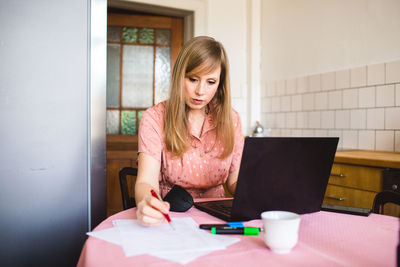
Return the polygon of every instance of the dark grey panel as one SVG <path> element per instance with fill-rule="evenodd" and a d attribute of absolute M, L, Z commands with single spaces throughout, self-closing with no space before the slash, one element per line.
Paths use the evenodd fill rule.
<path fill-rule="evenodd" d="M 0 266 L 75 266 L 88 230 L 88 173 L 90 173 L 90 145 L 88 51 L 89 1 L 74 0 L 66 1 L 52 1 L 48 0 L 26 1 L 2 0 L 0 4 L 0 91 L 0 214 Z"/>

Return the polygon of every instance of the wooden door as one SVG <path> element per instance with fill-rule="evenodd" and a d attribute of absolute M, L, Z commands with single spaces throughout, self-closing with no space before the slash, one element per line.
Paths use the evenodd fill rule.
<path fill-rule="evenodd" d="M 137 134 L 141 115 L 146 109 L 166 99 L 169 93 L 169 84 L 171 71 L 182 45 L 183 35 L 183 18 L 135 15 L 109 13 L 108 17 L 107 52 L 107 188 L 107 217 L 122 210 L 122 204 L 118 173 L 122 167 L 137 167 Z M 134 188 L 134 182 L 128 181 L 131 193 Z"/>

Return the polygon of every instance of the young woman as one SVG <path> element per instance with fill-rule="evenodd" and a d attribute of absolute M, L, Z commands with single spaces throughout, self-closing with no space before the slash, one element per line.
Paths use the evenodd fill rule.
<path fill-rule="evenodd" d="M 142 116 L 139 129 L 138 170 L 138 175 L 135 187 L 135 197 L 137 205 L 137 218 L 142 225 L 148 226 L 161 224 L 165 221 L 161 212 L 168 213 L 169 209 L 169 203 L 160 201 L 151 195 L 151 188 L 164 197 L 175 183 L 186 189 L 194 198 L 215 197 L 225 197 L 223 183 L 232 195 L 235 191 L 244 142 L 239 114 L 231 108 L 228 59 L 222 44 L 212 38 L 203 36 L 193 38 L 184 45 L 173 68 L 170 90 L 170 99 L 148 109 Z"/>

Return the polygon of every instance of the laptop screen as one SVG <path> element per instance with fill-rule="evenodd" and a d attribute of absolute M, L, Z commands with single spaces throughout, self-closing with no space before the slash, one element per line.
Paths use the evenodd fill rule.
<path fill-rule="evenodd" d="M 259 219 L 262 212 L 269 210 L 283 210 L 295 212 L 301 214 L 319 211 L 322 203 L 338 143 L 338 138 L 334 137 L 247 137 L 245 143 L 231 215 L 232 220 L 244 220 Z"/>

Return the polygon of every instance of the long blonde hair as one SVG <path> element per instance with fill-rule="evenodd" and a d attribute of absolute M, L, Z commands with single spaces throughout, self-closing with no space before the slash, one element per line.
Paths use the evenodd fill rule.
<path fill-rule="evenodd" d="M 221 158 L 225 158 L 232 153 L 234 145 L 234 131 L 232 115 L 231 100 L 229 78 L 229 65 L 227 55 L 221 43 L 210 37 L 202 36 L 193 38 L 183 45 L 173 68 L 170 89 L 170 97 L 166 104 L 166 111 L 164 121 L 164 128 L 166 147 L 174 156 L 180 157 L 186 152 L 189 146 L 188 113 L 189 108 L 185 104 L 184 81 L 185 77 L 197 74 L 203 74 L 214 70 L 218 67 L 221 66 L 220 82 L 214 97 L 209 104 L 213 106 L 210 110 L 213 122 L 216 128 L 216 139 L 214 144 L 219 140 L 223 145 L 223 150 L 219 156 Z"/>

